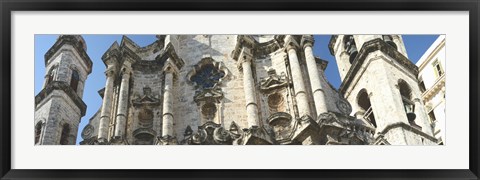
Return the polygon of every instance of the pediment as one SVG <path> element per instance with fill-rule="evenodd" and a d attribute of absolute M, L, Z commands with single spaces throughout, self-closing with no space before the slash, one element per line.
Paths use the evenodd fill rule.
<path fill-rule="evenodd" d="M 275 70 L 271 70 L 267 73 L 269 73 L 269 77 L 266 77 L 268 78 L 262 80 L 260 84 L 260 90 L 264 93 L 268 93 L 275 90 L 280 89 L 287 86 L 288 84 L 288 83 L 284 77 L 276 74 Z"/>
<path fill-rule="evenodd" d="M 204 89 L 204 90 L 197 92 L 197 93 L 194 98 L 194 101 L 198 103 L 199 102 L 204 101 L 213 102 L 217 103 L 218 102 L 223 98 L 223 94 L 220 90 L 214 89 Z"/>
<path fill-rule="evenodd" d="M 158 105 L 160 104 L 160 100 L 157 98 L 153 97 L 153 95 L 151 95 L 151 89 L 148 87 L 146 87 L 142 90 L 144 91 L 144 95 L 140 97 L 133 100 L 132 101 L 132 102 L 134 106 L 151 105 L 151 106 Z"/>

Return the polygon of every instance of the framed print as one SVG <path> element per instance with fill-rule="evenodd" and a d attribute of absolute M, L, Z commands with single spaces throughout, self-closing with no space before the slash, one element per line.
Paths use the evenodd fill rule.
<path fill-rule="evenodd" d="M 1 55 L 2 59 L 2 102 L 0 178 L 4 179 L 31 178 L 127 178 L 132 179 L 161 178 L 235 178 L 239 179 L 256 178 L 290 179 L 303 178 L 430 178 L 475 179 L 479 177 L 477 104 L 478 94 L 478 1 L 454 1 L 386 2 L 308 1 L 302 2 L 265 0 L 253 2 L 229 1 L 131 2 L 109 0 L 64 2 L 2 1 Z"/>

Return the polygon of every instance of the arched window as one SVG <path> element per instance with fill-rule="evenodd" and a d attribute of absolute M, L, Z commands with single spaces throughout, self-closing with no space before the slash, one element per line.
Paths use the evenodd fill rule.
<path fill-rule="evenodd" d="M 44 125 L 42 121 L 39 121 L 35 126 L 35 144 L 38 144 L 40 141 L 41 136 L 43 127 Z"/>
<path fill-rule="evenodd" d="M 54 78 L 57 70 L 57 66 L 53 66 L 55 67 L 52 67 L 50 71 L 47 75 L 47 80 L 46 84 L 49 84 L 54 81 Z"/>
<path fill-rule="evenodd" d="M 414 112 L 415 106 L 414 102 L 412 100 L 412 91 L 410 87 L 405 81 L 400 79 L 398 83 L 398 86 L 402 100 L 405 111 L 406 114 L 409 122 L 413 125 L 415 120 L 416 116 Z"/>
<path fill-rule="evenodd" d="M 76 92 L 78 87 L 79 77 L 79 75 L 77 71 L 76 70 L 72 70 L 72 75 L 70 83 L 71 88 Z"/>
<path fill-rule="evenodd" d="M 196 85 L 202 89 L 206 89 L 213 88 L 219 81 L 219 80 L 225 76 L 225 72 L 216 68 L 213 64 L 204 64 L 190 79 L 191 81 L 196 83 Z"/>
<path fill-rule="evenodd" d="M 345 49 L 345 50 L 350 57 L 349 58 L 349 62 L 352 64 L 354 61 L 358 53 L 358 51 L 355 42 L 354 37 L 351 35 L 345 35 L 343 41 Z"/>
<path fill-rule="evenodd" d="M 64 124 L 62 130 L 60 140 L 60 145 L 68 145 L 69 143 L 70 128 L 69 124 Z"/>
<path fill-rule="evenodd" d="M 359 93 L 357 97 L 357 102 L 360 109 L 364 111 L 364 118 L 370 122 L 374 127 L 378 127 L 377 126 L 375 118 L 369 97 L 367 91 L 364 89 L 362 89 Z"/>
<path fill-rule="evenodd" d="M 383 40 L 388 44 L 396 49 L 397 49 L 397 46 L 393 40 L 393 37 L 390 35 L 383 35 Z"/>

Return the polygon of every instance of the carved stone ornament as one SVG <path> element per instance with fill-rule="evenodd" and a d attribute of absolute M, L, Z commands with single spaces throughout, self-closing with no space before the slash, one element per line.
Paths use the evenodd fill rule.
<path fill-rule="evenodd" d="M 196 94 L 194 97 L 194 101 L 197 103 L 204 102 L 208 102 L 219 103 L 222 98 L 223 98 L 223 94 L 221 90 L 217 89 L 206 89 L 196 93 Z"/>
<path fill-rule="evenodd" d="M 92 125 L 88 124 L 84 127 L 84 128 L 81 135 L 82 137 L 82 139 L 88 139 L 92 137 L 94 131 L 94 127 Z"/>
<path fill-rule="evenodd" d="M 276 141 L 280 142 L 281 143 L 285 141 L 289 141 L 291 140 L 292 130 L 294 128 L 292 123 L 292 117 L 290 114 L 283 112 L 278 112 L 274 113 L 268 117 L 268 122 L 270 126 L 273 130 Z"/>
<path fill-rule="evenodd" d="M 206 57 L 201 60 L 198 64 L 194 65 L 193 69 L 187 74 L 187 79 L 194 85 L 197 90 L 210 89 L 214 89 L 220 85 L 224 81 L 228 78 L 229 72 L 225 65 L 221 62 L 216 61 L 210 57 Z"/>
<path fill-rule="evenodd" d="M 327 124 L 332 124 L 333 122 L 337 122 L 341 124 L 342 126 L 343 124 L 342 122 L 338 120 L 337 116 L 333 113 L 329 112 L 327 112 L 325 113 L 320 114 L 317 118 L 317 123 L 321 126 Z"/>
<path fill-rule="evenodd" d="M 118 136 L 114 137 L 110 140 L 110 145 L 130 145 L 130 144 L 127 140 L 122 137 Z"/>
<path fill-rule="evenodd" d="M 317 120 L 320 127 L 319 133 L 321 137 L 329 137 L 320 140 L 322 144 L 332 145 L 351 144 L 360 145 L 367 144 L 371 144 L 373 140 L 373 134 L 375 130 L 369 126 L 361 120 L 347 115 L 330 112 L 319 114 Z"/>
<path fill-rule="evenodd" d="M 267 145 L 276 144 L 276 142 L 274 138 L 264 127 L 252 126 L 248 129 L 245 129 L 243 135 L 240 139 L 235 142 L 239 144 L 240 145 Z"/>
<path fill-rule="evenodd" d="M 276 71 L 273 69 L 272 69 L 268 71 L 268 73 L 269 77 L 265 78 L 266 79 L 261 80 L 260 85 L 260 89 L 262 93 L 269 94 L 276 91 L 276 90 L 281 89 L 287 86 L 288 84 L 285 78 L 285 76 L 284 74 L 280 75 L 277 75 Z"/>
<path fill-rule="evenodd" d="M 156 136 L 158 137 L 154 140 L 156 141 L 155 144 L 158 145 L 174 145 L 178 144 L 176 138 L 169 135 L 162 137 L 160 137 Z"/>
<path fill-rule="evenodd" d="M 344 114 L 348 115 L 352 112 L 352 108 L 349 102 L 344 99 L 345 98 L 340 98 L 336 103 L 337 108 Z"/>
<path fill-rule="evenodd" d="M 241 137 L 242 133 L 242 131 L 237 124 L 233 121 L 232 120 L 231 126 L 230 124 L 229 130 L 231 134 L 233 139 L 237 139 Z"/>
<path fill-rule="evenodd" d="M 220 125 L 213 122 L 209 121 L 201 126 L 199 126 L 197 132 L 193 133 L 192 132 L 188 125 L 185 134 L 185 139 L 180 144 L 201 145 L 231 145 L 235 139 L 240 138 L 243 132 L 239 130 L 237 125 L 233 122 L 228 130 L 227 130 Z"/>
<path fill-rule="evenodd" d="M 160 105 L 160 100 L 154 97 L 153 96 L 151 93 L 151 88 L 149 87 L 144 87 L 143 90 L 144 95 L 143 96 L 132 100 L 134 107 L 142 106 L 156 106 Z"/>

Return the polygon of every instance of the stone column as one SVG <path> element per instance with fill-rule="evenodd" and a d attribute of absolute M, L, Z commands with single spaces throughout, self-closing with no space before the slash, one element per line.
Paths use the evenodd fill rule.
<path fill-rule="evenodd" d="M 173 103 L 172 99 L 173 99 L 172 95 L 173 77 L 173 73 L 170 69 L 170 71 L 165 71 L 165 84 L 163 100 L 163 112 L 162 133 L 162 137 L 169 136 L 173 136 L 173 123 L 174 119 L 173 114 Z"/>
<path fill-rule="evenodd" d="M 323 113 L 328 111 L 327 108 L 325 99 L 325 95 L 322 87 L 318 71 L 316 62 L 314 57 L 312 48 L 313 44 L 313 38 L 312 36 L 310 40 L 305 41 L 304 45 L 303 45 L 309 77 L 315 105 L 317 116 Z"/>
<path fill-rule="evenodd" d="M 294 45 L 289 45 L 288 44 L 287 49 L 292 76 L 292 80 L 295 91 L 295 98 L 297 102 L 297 105 L 300 117 L 304 115 L 310 115 L 310 113 L 307 94 L 306 94 L 304 82 L 301 67 L 299 63 L 295 47 Z"/>
<path fill-rule="evenodd" d="M 258 110 L 255 97 L 255 89 L 253 77 L 252 73 L 251 60 L 251 56 L 249 57 L 245 51 L 249 51 L 248 50 L 244 48 L 240 57 L 241 59 L 242 57 L 242 64 L 241 64 L 243 72 L 243 76 L 244 88 L 246 104 L 247 116 L 247 122 L 249 127 L 256 126 L 258 126 Z"/>
<path fill-rule="evenodd" d="M 121 83 L 120 91 L 119 96 L 119 100 L 116 117 L 115 133 L 115 137 L 123 137 L 126 126 L 127 115 L 127 111 L 129 92 L 128 94 L 129 88 L 130 70 L 126 69 L 123 73 Z"/>
<path fill-rule="evenodd" d="M 98 141 L 104 143 L 108 140 L 108 133 L 111 111 L 111 107 L 113 91 L 113 87 L 115 72 L 111 69 L 109 67 L 105 73 L 107 77 L 103 100 L 101 111 L 101 115 L 99 124 Z"/>

